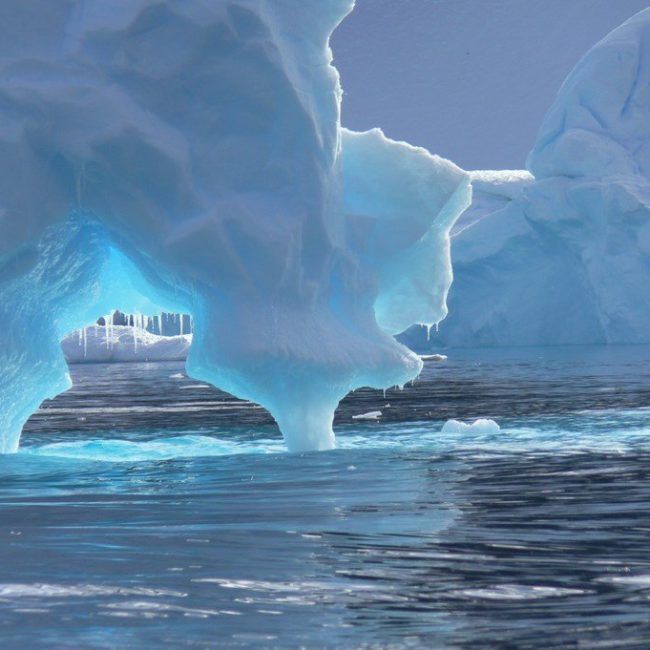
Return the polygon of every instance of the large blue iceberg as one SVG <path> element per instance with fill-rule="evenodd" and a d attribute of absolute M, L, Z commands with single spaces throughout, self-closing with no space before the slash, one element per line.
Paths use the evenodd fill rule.
<path fill-rule="evenodd" d="M 70 382 L 59 342 L 68 334 L 116 308 L 131 313 L 185 312 L 193 315 L 195 336 L 187 364 L 188 374 L 270 409 L 291 450 L 330 448 L 334 443 L 332 416 L 341 397 L 359 386 L 387 387 L 406 383 L 420 372 L 421 360 L 392 337 L 413 323 L 436 324 L 446 315 L 445 299 L 451 282 L 449 230 L 470 201 L 470 176 L 452 164 L 406 144 L 390 141 L 379 131 L 352 134 L 339 126 L 341 92 L 328 43 L 331 32 L 351 9 L 353 0 L 133 0 L 129 2 L 24 0 L 0 10 L 0 452 L 16 451 L 22 426 L 41 401 L 66 389 Z"/>
<path fill-rule="evenodd" d="M 561 344 L 650 343 L 650 70 L 650 9 L 646 9 L 615 30 L 585 55 L 562 86 L 542 125 L 524 171 L 471 172 L 474 202 L 453 228 L 452 245 L 455 278 L 450 297 L 450 317 L 443 322 L 434 342 L 458 347 Z M 424 333 L 410 331 L 409 341 L 423 345 Z"/>

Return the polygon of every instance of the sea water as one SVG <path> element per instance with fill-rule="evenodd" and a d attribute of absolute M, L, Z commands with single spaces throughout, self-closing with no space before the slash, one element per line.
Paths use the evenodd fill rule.
<path fill-rule="evenodd" d="M 402 390 L 358 391 L 344 400 L 336 417 L 337 451 L 288 455 L 268 413 L 186 377 L 180 363 L 72 366 L 73 389 L 42 407 L 27 424 L 19 454 L 0 457 L 0 639 L 3 648 L 298 647 L 453 647 L 647 644 L 650 639 L 650 553 L 650 348 L 571 348 L 537 350 L 449 351 L 447 362 L 427 362 L 421 379 Z M 441 428 L 448 418 L 470 423 L 480 417 L 495 419 L 501 428 Z M 353 416 L 380 410 L 378 419 L 361 420 Z"/>

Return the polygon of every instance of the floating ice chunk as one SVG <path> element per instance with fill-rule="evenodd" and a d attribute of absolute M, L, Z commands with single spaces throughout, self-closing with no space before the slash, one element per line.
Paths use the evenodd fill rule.
<path fill-rule="evenodd" d="M 353 415 L 352 418 L 354 420 L 377 420 L 382 417 L 382 411 L 376 410 L 377 411 L 372 411 L 361 414 Z"/>
<path fill-rule="evenodd" d="M 181 386 L 180 389 L 183 390 L 208 390 L 213 389 L 213 386 L 209 384 L 188 384 L 190 385 Z"/>
<path fill-rule="evenodd" d="M 501 430 L 499 426 L 494 420 L 481 418 L 476 420 L 470 424 L 454 419 L 448 420 L 443 426 L 441 432 L 444 433 L 457 433 L 496 434 L 500 432 Z"/>
<path fill-rule="evenodd" d="M 430 361 L 441 362 L 446 361 L 448 357 L 446 355 L 434 353 L 435 354 L 424 354 L 419 356 L 422 361 Z"/>

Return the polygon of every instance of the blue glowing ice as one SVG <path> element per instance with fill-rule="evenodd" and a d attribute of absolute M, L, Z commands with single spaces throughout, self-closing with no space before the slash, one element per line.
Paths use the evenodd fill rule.
<path fill-rule="evenodd" d="M 415 322 L 435 324 L 446 315 L 445 299 L 451 280 L 448 231 L 470 200 L 469 176 L 454 165 L 408 145 L 390 141 L 379 130 L 356 135 L 342 130 L 339 123 L 340 87 L 328 43 L 331 32 L 352 7 L 352 0 L 133 0 L 129 2 L 23 0 L 4 13 L 0 31 L 0 315 L 0 451 L 17 449 L 22 425 L 43 399 L 64 391 L 70 382 L 59 343 L 66 334 L 113 310 L 153 314 L 163 310 L 188 313 L 194 317 L 194 339 L 187 365 L 188 374 L 270 409 L 292 451 L 333 447 L 332 420 L 337 403 L 348 391 L 361 386 L 386 387 L 407 382 L 419 373 L 422 361 L 391 336 Z"/>

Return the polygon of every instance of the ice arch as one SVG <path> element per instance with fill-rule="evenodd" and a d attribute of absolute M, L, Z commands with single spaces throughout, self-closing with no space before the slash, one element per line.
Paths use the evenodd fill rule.
<path fill-rule="evenodd" d="M 385 387 L 406 382 L 419 373 L 421 361 L 391 336 L 414 322 L 435 323 L 445 316 L 445 298 L 451 281 L 448 230 L 470 199 L 469 177 L 452 164 L 405 144 L 388 141 L 379 131 L 354 135 L 339 128 L 340 87 L 328 44 L 329 34 L 352 7 L 352 0 L 133 0 L 128 2 L 28 0 L 0 10 L 0 422 L 0 450 L 15 451 L 23 423 L 43 399 L 66 389 L 69 379 L 58 341 L 66 334 L 114 308 L 145 313 L 153 309 L 192 313 L 196 332 L 187 367 L 189 374 L 270 409 L 292 451 L 333 447 L 332 419 L 339 399 L 358 386 Z"/>

